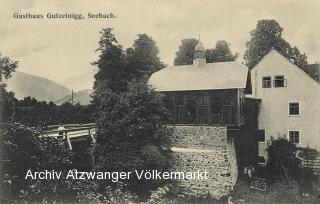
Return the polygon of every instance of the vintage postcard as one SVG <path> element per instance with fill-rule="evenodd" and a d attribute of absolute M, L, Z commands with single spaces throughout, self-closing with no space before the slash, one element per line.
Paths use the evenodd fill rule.
<path fill-rule="evenodd" d="M 229 203 L 320 203 L 320 93 L 320 0 L 166 0 L 22 0 L 0 0 L 0 203 L 49 204 L 115 204 L 119 203 L 154 204 Z"/>

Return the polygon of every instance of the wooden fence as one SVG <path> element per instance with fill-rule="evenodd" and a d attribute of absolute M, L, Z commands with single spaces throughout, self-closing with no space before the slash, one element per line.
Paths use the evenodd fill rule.
<path fill-rule="evenodd" d="M 76 124 L 76 125 L 63 126 L 67 129 L 63 130 L 57 130 L 57 127 L 52 128 L 53 130 L 46 131 L 42 133 L 41 137 L 52 137 L 57 139 L 64 140 L 66 141 L 70 150 L 72 150 L 72 147 L 71 140 L 84 138 L 86 137 L 90 137 L 91 138 L 93 143 L 95 143 L 96 133 L 96 124 L 84 124 L 80 125 Z"/>
<path fill-rule="evenodd" d="M 309 168 L 313 170 L 315 172 L 313 173 L 319 174 L 320 172 L 320 156 L 318 156 L 313 159 L 308 160 L 306 159 L 302 159 L 302 167 L 305 168 Z"/>

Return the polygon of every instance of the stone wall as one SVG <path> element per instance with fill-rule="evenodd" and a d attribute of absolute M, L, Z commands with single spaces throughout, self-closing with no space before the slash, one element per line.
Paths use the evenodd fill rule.
<path fill-rule="evenodd" d="M 210 194 L 213 198 L 218 199 L 229 194 L 236 182 L 237 176 L 237 169 L 236 156 L 233 139 L 232 137 L 227 137 L 227 128 L 219 126 L 168 126 L 168 129 L 172 131 L 173 139 L 173 154 L 174 160 L 173 171 L 202 171 L 206 170 L 208 173 L 208 180 L 177 180 L 177 188 L 181 193 L 191 197 L 205 197 Z"/>

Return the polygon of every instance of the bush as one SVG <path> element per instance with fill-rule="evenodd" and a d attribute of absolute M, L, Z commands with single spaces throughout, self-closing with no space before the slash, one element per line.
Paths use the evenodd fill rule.
<path fill-rule="evenodd" d="M 8 124 L 0 123 L 0 130 L 1 160 L 9 161 L 1 165 L 1 181 L 3 184 L 4 180 L 11 180 L 12 194 L 5 197 L 1 197 L 2 201 L 7 202 L 10 200 L 17 200 L 21 199 L 34 202 L 40 202 L 44 199 L 51 200 L 57 200 L 62 193 L 64 197 L 68 197 L 68 183 L 63 179 L 55 180 L 25 179 L 28 169 L 33 172 L 38 171 L 38 172 L 47 170 L 50 171 L 52 170 L 64 172 L 70 168 L 71 164 L 68 159 L 69 157 L 64 145 L 59 143 L 57 140 L 50 138 L 40 138 L 37 130 L 20 125 Z"/>
<path fill-rule="evenodd" d="M 119 171 L 150 170 L 156 169 L 160 171 L 166 170 L 170 168 L 170 153 L 167 148 L 170 144 L 170 135 L 166 132 L 165 127 L 166 122 L 169 118 L 169 112 L 164 101 L 164 96 L 152 90 L 143 82 L 131 82 L 128 86 L 128 91 L 119 93 L 108 89 L 96 96 L 97 108 L 97 122 L 98 130 L 97 134 L 96 163 L 96 169 L 99 170 Z M 157 186 L 161 182 L 152 180 L 139 180 L 131 179 L 127 181 L 134 185 L 131 189 L 138 193 L 137 191 L 143 191 L 143 189 L 151 189 Z"/>
<path fill-rule="evenodd" d="M 276 139 L 276 140 L 272 138 L 270 143 L 269 143 L 267 148 L 268 156 L 268 162 L 266 167 L 268 172 L 268 176 L 272 178 L 272 177 L 276 177 L 283 176 L 287 178 L 291 177 L 294 178 L 299 178 L 300 170 L 301 172 L 300 166 L 300 162 L 298 158 L 296 156 L 297 147 L 284 138 L 280 138 Z"/>

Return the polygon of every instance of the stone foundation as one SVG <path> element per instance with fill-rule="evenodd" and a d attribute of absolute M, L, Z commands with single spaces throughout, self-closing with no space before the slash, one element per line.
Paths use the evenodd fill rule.
<path fill-rule="evenodd" d="M 173 154 L 174 160 L 173 171 L 208 171 L 208 180 L 178 180 L 177 185 L 179 192 L 191 197 L 205 197 L 210 194 L 213 198 L 218 199 L 229 194 L 236 182 L 237 178 L 237 172 L 236 155 L 232 136 L 228 139 L 227 134 L 227 128 L 219 126 L 168 126 L 167 128 L 173 132 Z"/>

